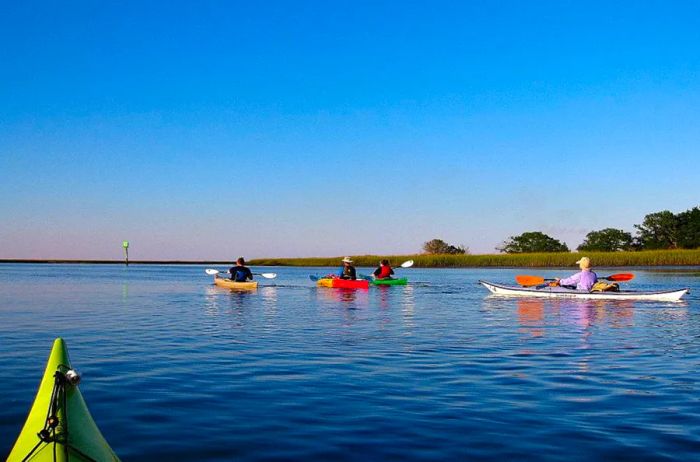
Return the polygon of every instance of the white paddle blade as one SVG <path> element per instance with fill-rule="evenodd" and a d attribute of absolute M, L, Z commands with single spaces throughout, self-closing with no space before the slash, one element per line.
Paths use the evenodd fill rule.
<path fill-rule="evenodd" d="M 413 266 L 414 262 L 413 260 L 409 260 L 399 265 L 403 268 L 408 268 L 412 266 Z"/>
<path fill-rule="evenodd" d="M 220 273 L 218 270 L 212 269 L 207 269 L 205 270 L 206 274 L 211 275 L 216 275 Z"/>
<path fill-rule="evenodd" d="M 277 274 L 275 273 L 261 273 L 260 275 L 265 278 L 269 279 L 273 279 L 277 277 Z"/>

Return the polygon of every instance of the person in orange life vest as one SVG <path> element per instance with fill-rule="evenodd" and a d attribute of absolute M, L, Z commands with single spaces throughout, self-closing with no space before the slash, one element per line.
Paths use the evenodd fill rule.
<path fill-rule="evenodd" d="M 389 261 L 386 258 L 380 261 L 380 265 L 373 273 L 375 279 L 390 279 L 394 272 L 390 265 Z"/>

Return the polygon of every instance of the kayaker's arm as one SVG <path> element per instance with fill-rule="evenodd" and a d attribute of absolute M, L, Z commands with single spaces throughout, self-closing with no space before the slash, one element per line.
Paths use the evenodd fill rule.
<path fill-rule="evenodd" d="M 557 281 L 559 286 L 576 286 L 579 282 L 581 277 L 581 273 L 579 272 L 567 278 L 561 279 L 556 279 L 556 283 Z"/>

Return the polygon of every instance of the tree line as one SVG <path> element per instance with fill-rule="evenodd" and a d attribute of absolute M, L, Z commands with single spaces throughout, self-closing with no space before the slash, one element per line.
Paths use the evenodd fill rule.
<path fill-rule="evenodd" d="M 636 235 L 620 229 L 608 228 L 589 232 L 576 250 L 581 251 L 601 251 L 605 252 L 672 249 L 691 249 L 700 248 L 700 207 L 694 208 L 675 214 L 667 210 L 646 215 L 641 224 L 635 224 Z M 508 253 L 557 252 L 569 252 L 570 250 L 566 244 L 544 233 L 537 231 L 530 231 L 509 238 L 496 248 L 499 252 Z M 451 245 L 439 239 L 434 239 L 423 244 L 423 252 L 430 254 L 469 254 L 468 247 Z"/>

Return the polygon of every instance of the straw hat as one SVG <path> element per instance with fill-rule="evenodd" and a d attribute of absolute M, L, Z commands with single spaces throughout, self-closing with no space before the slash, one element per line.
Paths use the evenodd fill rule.
<path fill-rule="evenodd" d="M 591 267 L 590 259 L 587 257 L 582 257 L 581 259 L 576 262 L 576 264 L 578 264 L 581 269 L 590 269 Z"/>
<path fill-rule="evenodd" d="M 344 257 L 342 261 L 344 263 L 353 263 L 353 260 L 349 257 Z"/>

